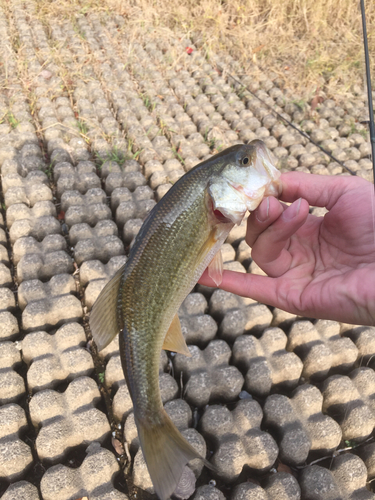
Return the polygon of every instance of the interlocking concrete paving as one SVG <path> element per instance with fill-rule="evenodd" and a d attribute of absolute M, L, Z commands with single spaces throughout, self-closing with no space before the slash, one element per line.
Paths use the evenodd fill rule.
<path fill-rule="evenodd" d="M 313 113 L 279 83 L 279 77 L 270 71 L 247 75 L 229 53 L 220 51 L 207 58 L 197 36 L 189 40 L 165 30 L 162 37 L 147 29 L 133 36 L 126 16 L 73 6 L 69 17 L 44 12 L 35 0 L 0 1 L 0 132 L 1 205 L 0 222 L 0 496 L 5 500 L 122 500 L 143 497 L 143 491 L 154 492 L 138 442 L 131 401 L 121 368 L 118 338 L 98 354 L 86 322 L 93 303 L 108 280 L 126 261 L 131 245 L 149 211 L 184 173 L 222 148 L 259 138 L 271 149 L 279 168 L 328 175 L 345 175 L 343 167 L 274 116 L 258 97 L 296 124 L 358 175 L 371 180 L 370 142 L 363 121 L 367 119 L 364 95 L 354 95 L 341 102 L 326 98 Z M 230 500 L 374 499 L 372 480 L 375 476 L 374 456 L 375 328 L 306 319 L 218 290 L 198 285 L 180 307 L 181 326 L 193 358 L 161 353 L 160 384 L 164 407 L 188 441 L 219 470 L 215 473 L 204 469 L 201 461 L 194 460 L 187 465 L 175 498 L 203 500 Z M 245 241 L 246 221 L 232 231 L 222 249 L 225 269 L 261 274 Z M 318 217 L 325 212 L 312 207 Z"/>

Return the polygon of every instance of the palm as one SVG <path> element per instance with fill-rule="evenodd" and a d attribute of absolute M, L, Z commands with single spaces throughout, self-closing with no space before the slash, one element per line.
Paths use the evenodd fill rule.
<path fill-rule="evenodd" d="M 326 317 L 339 318 L 346 322 L 349 318 L 345 315 L 354 316 L 354 321 L 360 323 L 369 321 L 363 309 L 358 307 L 348 297 L 346 293 L 348 289 L 358 290 L 358 299 L 362 296 L 361 291 L 373 286 L 375 275 L 375 252 L 370 240 L 374 237 L 363 224 L 362 214 L 357 209 L 348 214 L 345 207 L 354 206 L 349 200 L 341 199 L 324 218 L 319 218 L 309 215 L 306 222 L 289 241 L 288 250 L 292 258 L 290 268 L 280 276 L 277 284 L 279 293 L 283 300 L 283 308 L 290 310 L 292 304 L 293 312 L 313 317 L 321 317 L 328 310 Z"/>

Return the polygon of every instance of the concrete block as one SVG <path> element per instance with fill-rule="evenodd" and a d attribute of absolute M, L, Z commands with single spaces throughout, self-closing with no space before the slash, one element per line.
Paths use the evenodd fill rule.
<path fill-rule="evenodd" d="M 111 210 L 106 204 L 102 203 L 90 203 L 92 204 L 78 205 L 74 205 L 69 207 L 65 213 L 65 222 L 69 228 L 77 224 L 86 223 L 93 227 L 100 221 L 112 218 L 111 217 Z"/>
<path fill-rule="evenodd" d="M 342 500 L 373 500 L 375 495 L 366 489 L 367 473 L 366 467 L 360 458 L 349 453 L 334 458 L 329 470 L 321 466 L 315 465 L 303 469 L 300 481 L 302 497 L 311 500 Z"/>
<path fill-rule="evenodd" d="M 152 200 L 154 199 L 154 193 L 152 189 L 148 186 L 138 186 L 133 193 L 127 188 L 123 187 L 114 189 L 111 195 L 111 208 L 114 213 L 122 202 L 130 202 L 139 203 L 143 201 Z"/>
<path fill-rule="evenodd" d="M 97 223 L 94 228 L 90 227 L 87 223 L 77 224 L 72 227 L 69 232 L 69 238 L 71 245 L 75 246 L 79 241 L 90 239 L 95 239 L 108 236 L 118 236 L 118 230 L 117 226 L 115 222 L 111 220 L 104 220 Z"/>
<path fill-rule="evenodd" d="M 81 265 L 83 262 L 91 260 L 100 260 L 105 263 L 115 256 L 123 255 L 125 252 L 123 242 L 116 236 L 102 236 L 104 237 L 92 238 L 79 241 L 76 245 L 74 251 L 74 258 L 78 265 Z"/>
<path fill-rule="evenodd" d="M 246 269 L 248 268 L 250 264 L 252 259 L 251 256 L 251 249 L 248 245 L 245 240 L 242 240 L 239 244 L 237 248 L 236 255 L 236 260 L 240 262 Z"/>
<path fill-rule="evenodd" d="M 233 362 L 242 372 L 246 373 L 245 378 L 245 388 L 249 393 L 258 397 L 265 397 L 269 394 L 278 390 L 285 391 L 291 391 L 297 386 L 303 369 L 303 365 L 300 359 L 293 353 L 285 351 L 288 339 L 283 331 L 279 328 L 267 328 L 259 339 L 251 335 L 244 335 L 237 337 L 233 346 Z"/>
<path fill-rule="evenodd" d="M 14 265 L 18 265 L 22 257 L 28 254 L 35 254 L 42 255 L 47 254 L 52 252 L 63 251 L 67 250 L 67 246 L 65 238 L 60 234 L 52 234 L 47 236 L 40 242 L 32 237 L 24 237 L 17 239 L 13 246 L 13 261 Z"/>
<path fill-rule="evenodd" d="M 347 376 L 334 375 L 328 378 L 323 382 L 322 388 L 322 392 L 324 399 L 323 410 L 338 422 L 342 430 L 343 440 L 359 442 L 364 440 L 372 433 L 375 423 L 375 408 L 374 404 L 375 382 L 375 372 L 369 368 L 357 368 Z"/>
<path fill-rule="evenodd" d="M 231 231 L 228 236 L 226 240 L 226 243 L 230 243 L 232 246 L 237 247 L 240 243 L 241 241 L 245 239 L 247 226 L 247 218 L 245 218 L 241 223 L 239 226 L 235 226 Z"/>
<path fill-rule="evenodd" d="M 0 242 L 0 264 L 3 266 L 9 267 L 10 265 L 10 261 L 7 247 L 4 244 L 3 246 Z"/>
<path fill-rule="evenodd" d="M 317 388 L 306 383 L 296 389 L 290 399 L 280 394 L 275 394 L 268 397 L 264 407 L 265 421 L 268 428 L 273 430 L 278 437 L 278 442 L 280 449 L 280 458 L 282 462 L 292 466 L 303 464 L 311 451 L 323 455 L 330 453 L 338 446 L 342 438 L 341 429 L 333 419 L 322 414 L 323 397 Z"/>
<path fill-rule="evenodd" d="M 19 327 L 17 318 L 9 311 L 0 311 L 0 341 L 15 340 L 19 335 Z"/>
<path fill-rule="evenodd" d="M 87 261 L 82 263 L 80 270 L 80 280 L 81 286 L 86 287 L 84 293 L 84 302 L 89 311 L 91 310 L 94 303 L 103 288 L 114 275 L 127 261 L 127 257 L 123 255 L 111 257 L 107 264 L 103 264 L 98 260 Z"/>
<path fill-rule="evenodd" d="M 103 264 L 101 261 L 97 260 L 88 261 L 84 262 L 81 266 L 79 275 L 80 283 L 82 287 L 86 287 L 90 283 L 94 281 L 107 280 L 111 278 L 117 271 L 121 267 L 127 262 L 127 256 L 120 256 L 112 257 L 107 264 Z"/>
<path fill-rule="evenodd" d="M 13 281 L 10 270 L 9 269 L 4 263 L 0 263 L 0 287 L 9 287 L 13 285 Z M 0 249 L 5 247 L 0 246 Z"/>
<path fill-rule="evenodd" d="M 1 245 L 6 248 L 8 244 L 7 237 L 7 236 L 4 229 L 2 228 L 0 228 L 0 245 Z"/>
<path fill-rule="evenodd" d="M 112 257 L 125 254 L 124 246 L 121 240 L 117 237 L 118 231 L 116 224 L 111 220 L 104 220 L 98 222 L 94 228 L 85 223 L 75 225 L 70 229 L 69 236 L 72 245 L 74 245 L 74 254 L 77 264 L 80 265 L 86 261 L 99 259 L 103 262 L 108 262 Z"/>
<path fill-rule="evenodd" d="M 24 330 L 28 332 L 46 329 L 51 329 L 60 326 L 60 324 L 78 320 L 82 318 L 83 314 L 81 303 L 78 298 L 72 295 L 62 295 L 55 297 L 48 297 L 42 300 L 31 302 L 26 306 L 22 314 L 22 326 Z"/>
<path fill-rule="evenodd" d="M 60 328 L 52 335 L 42 331 L 27 334 L 22 343 L 22 349 L 23 359 L 28 365 L 27 377 L 28 387 L 31 392 L 35 392 L 45 389 L 52 389 L 65 380 L 70 381 L 78 377 L 85 375 L 90 375 L 94 369 L 93 359 L 85 348 L 87 342 L 83 327 L 77 323 L 68 323 Z"/>
<path fill-rule="evenodd" d="M 21 355 L 19 350 L 13 342 L 0 342 L 0 404 L 5 404 L 18 401 L 20 399 L 25 395 L 25 384 L 23 378 L 18 374 L 16 370 L 21 364 Z"/>
<path fill-rule="evenodd" d="M 206 346 L 216 335 L 218 327 L 211 315 L 205 314 L 208 308 L 207 301 L 202 293 L 191 293 L 186 297 L 179 310 L 178 314 L 181 324 L 181 328 L 187 344 L 195 344 L 202 348 Z"/>
<path fill-rule="evenodd" d="M 272 312 L 273 316 L 273 320 L 272 321 L 271 326 L 278 327 L 284 330 L 285 331 L 289 331 L 294 321 L 298 318 L 297 315 L 284 311 L 278 308 L 274 308 Z"/>
<path fill-rule="evenodd" d="M 90 189 L 84 194 L 77 190 L 73 190 L 70 188 L 62 193 L 61 198 L 61 210 L 65 212 L 71 207 L 76 206 L 82 206 L 94 204 L 106 204 L 106 200 L 107 198 L 105 192 L 99 187 Z"/>
<path fill-rule="evenodd" d="M 320 320 L 314 325 L 308 321 L 299 321 L 293 324 L 288 335 L 289 339 L 287 349 L 293 351 L 302 359 L 304 366 L 302 376 L 308 380 L 320 380 L 327 376 L 331 369 L 335 371 L 348 371 L 354 364 L 358 355 L 358 351 L 352 341 L 348 338 L 340 337 L 340 326 L 337 322 L 325 320 Z"/>
<path fill-rule="evenodd" d="M 224 495 L 220 490 L 216 488 L 212 485 L 208 484 L 208 485 L 201 486 L 197 489 L 195 494 L 193 498 L 193 500 L 225 500 L 226 497 Z"/>
<path fill-rule="evenodd" d="M 8 288 L 0 288 L 0 311 L 6 311 L 15 312 L 16 306 L 15 295 L 13 291 L 12 291 Z"/>
<path fill-rule="evenodd" d="M 143 224 L 143 220 L 141 219 L 129 219 L 125 224 L 123 228 L 123 241 L 127 244 L 131 244 L 131 243 L 137 235 L 141 228 Z"/>
<path fill-rule="evenodd" d="M 126 173 L 135 172 L 141 172 L 142 169 L 140 164 L 135 160 L 125 160 L 121 167 L 115 162 L 111 160 L 106 160 L 103 164 L 101 168 L 101 176 L 104 178 L 108 177 L 109 174 L 114 173 L 122 172 Z"/>
<path fill-rule="evenodd" d="M 20 481 L 10 485 L 2 496 L 2 500 L 41 500 L 39 495 L 38 490 L 34 485 L 26 481 Z"/>
<path fill-rule="evenodd" d="M 210 402 L 230 402 L 235 400 L 241 391 L 244 381 L 243 377 L 237 368 L 228 364 L 231 356 L 231 351 L 228 345 L 223 340 L 212 340 L 203 351 L 196 346 L 188 346 L 192 356 L 189 358 L 181 354 L 176 354 L 173 363 L 178 377 L 182 371 L 186 384 L 184 390 L 185 396 L 188 403 L 198 407 L 204 406 Z"/>
<path fill-rule="evenodd" d="M 225 407 L 219 406 L 211 406 L 207 407 L 202 417 L 200 424 L 201 431 L 204 436 L 214 442 L 215 450 L 211 460 L 212 464 L 216 467 L 218 478 L 227 483 L 235 481 L 241 473 L 245 464 L 252 469 L 264 472 L 270 469 L 278 456 L 278 447 L 271 435 L 260 430 L 263 414 L 260 406 L 255 400 L 243 400 L 238 403 L 232 412 Z"/>
<path fill-rule="evenodd" d="M 44 283 L 37 279 L 25 281 L 18 286 L 18 302 L 22 312 L 29 303 L 42 300 L 53 297 L 56 297 L 69 294 L 76 294 L 76 284 L 73 276 L 69 274 L 59 274 L 52 277 L 48 282 Z"/>
<path fill-rule="evenodd" d="M 349 329 L 343 333 L 343 337 L 348 337 L 355 345 L 358 350 L 358 356 L 356 364 L 360 366 L 365 366 L 373 368 L 375 365 L 374 357 L 375 347 L 375 327 L 367 326 L 360 326 L 353 328 L 349 327 Z"/>
<path fill-rule="evenodd" d="M 226 312 L 219 326 L 219 337 L 230 343 L 234 342 L 238 336 L 248 333 L 259 334 L 270 326 L 273 318 L 270 309 L 265 305 L 257 303 L 253 303 L 244 307 L 243 305 L 239 308 L 234 308 Z"/>
<path fill-rule="evenodd" d="M 89 190 L 101 187 L 101 181 L 95 172 L 70 172 L 62 173 L 58 178 L 56 187 L 57 193 L 57 197 L 61 198 L 66 191 L 71 190 L 75 190 L 83 194 L 87 193 Z"/>
<path fill-rule="evenodd" d="M 30 173 L 24 178 L 17 174 L 9 174 L 3 177 L 2 182 L 2 186 L 4 194 L 4 201 L 6 208 L 18 203 L 24 203 L 28 206 L 34 206 L 39 201 L 52 201 L 53 199 L 52 191 L 48 186 L 48 178 L 43 172 L 35 171 Z"/>
<path fill-rule="evenodd" d="M 52 201 L 38 201 L 31 207 L 23 203 L 14 204 L 9 207 L 6 212 L 6 220 L 8 229 L 10 229 L 14 223 L 18 220 L 27 219 L 32 219 L 40 217 L 47 216 L 56 217 L 56 208 Z"/>
<path fill-rule="evenodd" d="M 122 229 L 126 223 L 132 219 L 144 219 L 157 203 L 152 199 L 145 199 L 147 200 L 124 201 L 119 204 L 116 210 L 116 214 L 115 216 L 118 227 Z"/>
<path fill-rule="evenodd" d="M 216 321 L 221 322 L 224 318 L 227 312 L 229 312 L 233 310 L 245 308 L 248 305 L 257 304 L 257 302 L 249 298 L 245 298 L 220 289 L 215 289 L 210 298 L 209 303 L 209 313 Z"/>
<path fill-rule="evenodd" d="M 19 238 L 26 237 L 32 237 L 41 243 L 48 235 L 61 234 L 61 225 L 53 216 L 42 216 L 42 217 L 23 219 L 15 221 L 10 229 L 9 234 L 10 241 L 13 245 Z"/>
<path fill-rule="evenodd" d="M 110 432 L 110 427 L 106 415 L 95 407 L 101 399 L 99 391 L 95 381 L 87 377 L 81 377 L 72 381 L 64 393 L 58 393 L 52 390 L 46 390 L 36 393 L 32 398 L 29 405 L 31 421 L 35 428 L 39 430 L 35 443 L 37 452 L 40 459 L 51 464 L 62 460 L 71 448 L 80 445 L 87 445 L 94 441 L 103 442 Z"/>
<path fill-rule="evenodd" d="M 76 469 L 72 469 L 60 464 L 49 468 L 45 473 L 41 481 L 41 493 L 44 500 L 69 500 L 73 498 L 79 498 L 86 495 L 90 500 L 128 500 L 127 496 L 116 489 L 113 484 L 113 479 L 115 475 L 119 470 L 119 466 L 114 455 L 109 451 L 98 446 L 96 442 L 94 447 L 92 444 L 87 451 L 87 456 L 80 467 Z"/>
<path fill-rule="evenodd" d="M 47 253 L 43 253 L 39 250 L 38 253 L 28 253 L 22 256 L 19 261 L 16 269 L 17 281 L 20 283 L 35 280 L 47 281 L 53 279 L 56 275 L 60 275 L 60 276 L 73 273 L 74 269 L 72 258 L 64 250 L 59 250 Z M 16 242 L 27 238 L 22 238 Z M 35 241 L 33 237 L 31 239 Z"/>
<path fill-rule="evenodd" d="M 115 172 L 111 173 L 106 177 L 105 184 L 105 190 L 108 196 L 112 193 L 114 189 L 124 187 L 128 188 L 130 191 L 134 191 L 137 187 L 146 185 L 147 181 L 140 171 L 136 172 Z"/>
<path fill-rule="evenodd" d="M 19 406 L 15 404 L 8 404 L 0 408 L 0 477 L 9 481 L 14 481 L 22 478 L 27 470 L 33 464 L 31 449 L 20 439 L 19 434 L 27 429 L 27 422 L 24 410 Z"/>
<path fill-rule="evenodd" d="M 234 487 L 232 491 L 231 500 L 240 500 L 245 498 L 248 500 L 301 500 L 301 490 L 296 478 L 291 474 L 284 472 L 279 472 L 269 476 L 268 476 L 262 487 L 251 482 L 243 483 Z"/>

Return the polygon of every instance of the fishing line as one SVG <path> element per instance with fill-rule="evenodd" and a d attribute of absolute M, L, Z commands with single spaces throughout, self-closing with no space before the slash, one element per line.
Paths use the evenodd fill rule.
<path fill-rule="evenodd" d="M 372 99 L 371 76 L 368 43 L 366 23 L 365 8 L 364 0 L 360 0 L 363 34 L 364 50 L 365 56 L 366 78 L 368 98 L 369 118 L 369 123 L 370 137 L 372 152 L 372 159 L 374 179 L 375 184 L 375 129 L 374 124 L 373 103 Z"/>
<path fill-rule="evenodd" d="M 290 126 L 309 141 L 317 147 L 334 161 L 341 165 L 345 169 L 352 175 L 356 175 L 356 173 L 348 167 L 341 161 L 336 158 L 328 151 L 316 142 L 312 140 L 310 136 L 300 129 L 287 119 L 277 112 L 274 108 L 261 98 L 258 96 L 239 80 L 226 70 L 217 65 L 217 67 L 221 73 L 225 73 L 237 83 L 241 85 L 245 89 L 249 91 L 249 93 L 255 97 L 261 102 L 281 120 L 286 123 Z"/>

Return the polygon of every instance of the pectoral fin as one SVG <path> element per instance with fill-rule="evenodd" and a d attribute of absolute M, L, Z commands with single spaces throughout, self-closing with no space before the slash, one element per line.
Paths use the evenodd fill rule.
<path fill-rule="evenodd" d="M 163 343 L 162 349 L 168 350 L 173 352 L 177 352 L 185 355 L 191 358 L 191 354 L 187 346 L 181 330 L 181 326 L 177 313 L 172 321 Z"/>
<path fill-rule="evenodd" d="M 124 266 L 122 266 L 104 288 L 97 299 L 90 314 L 89 323 L 93 338 L 99 351 L 106 347 L 115 337 L 119 331 L 119 327 L 117 323 L 117 316 L 116 312 L 118 292 L 123 271 L 124 271 Z"/>
<path fill-rule="evenodd" d="M 210 263 L 208 267 L 208 274 L 213 280 L 216 284 L 218 286 L 220 285 L 222 281 L 223 269 L 223 260 L 221 250 L 219 250 L 214 257 Z"/>

